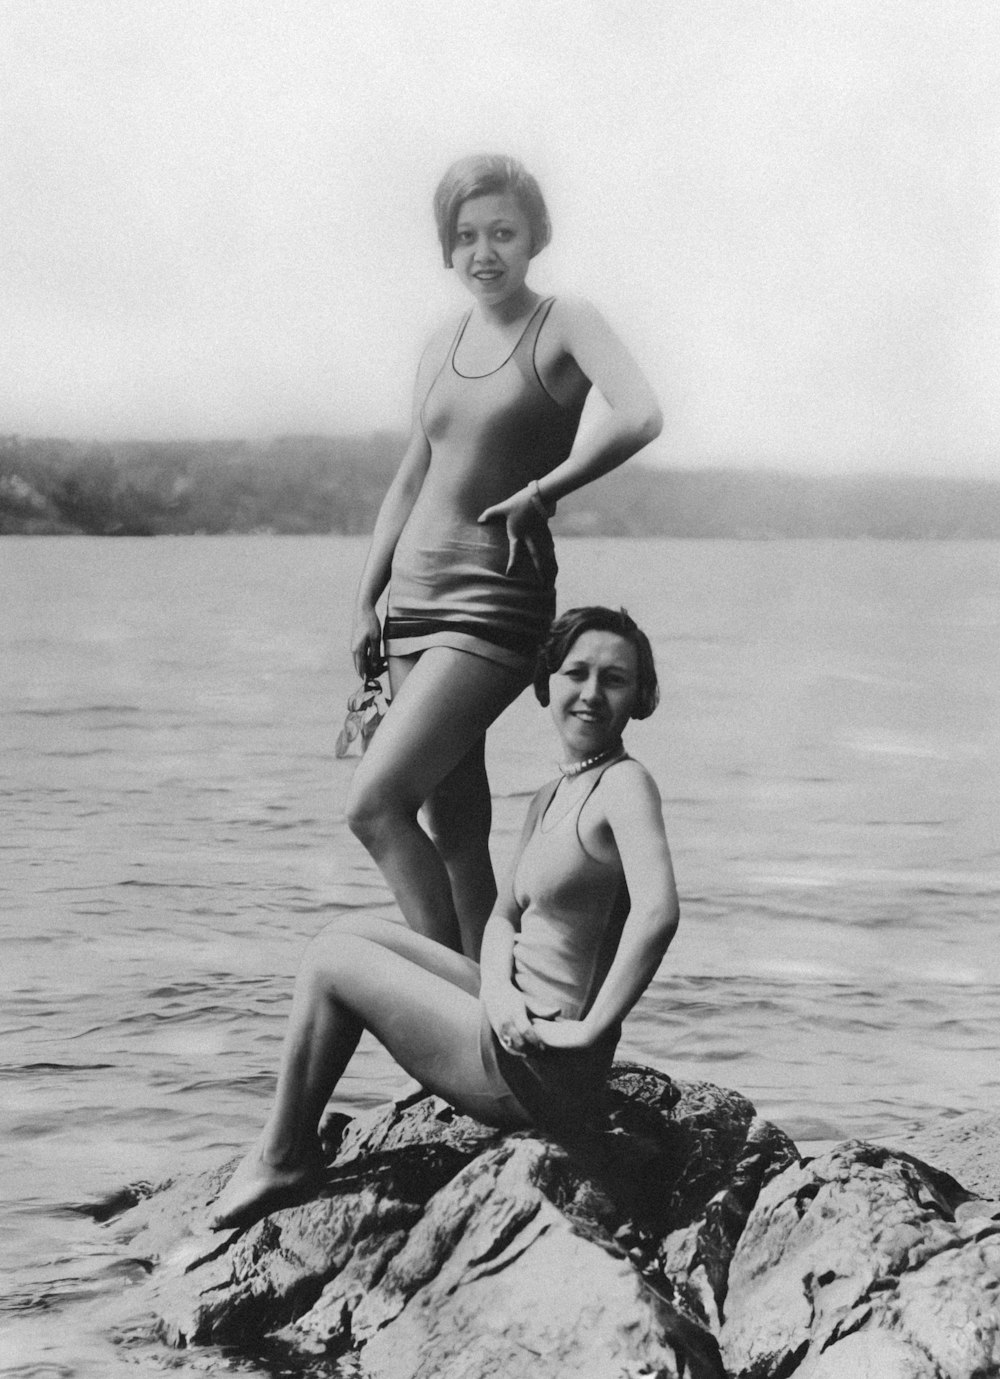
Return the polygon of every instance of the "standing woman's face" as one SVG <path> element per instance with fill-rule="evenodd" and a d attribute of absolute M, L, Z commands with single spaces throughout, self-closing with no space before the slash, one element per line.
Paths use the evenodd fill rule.
<path fill-rule="evenodd" d="M 457 275 L 473 296 L 485 304 L 497 305 L 516 295 L 523 287 L 532 255 L 532 237 L 528 219 L 518 199 L 509 193 L 484 195 L 466 200 L 459 208 L 452 251 L 452 265 Z"/>

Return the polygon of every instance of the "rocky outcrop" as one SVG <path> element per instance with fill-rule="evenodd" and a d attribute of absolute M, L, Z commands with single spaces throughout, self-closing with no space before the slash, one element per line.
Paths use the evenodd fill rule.
<path fill-rule="evenodd" d="M 201 1225 L 232 1165 L 160 1190 L 115 1218 L 112 1227 L 151 1271 L 140 1301 L 161 1336 L 176 1345 L 220 1343 L 331 1358 L 353 1350 L 359 1374 L 377 1379 L 675 1379 L 867 1379 L 977 1379 L 1000 1372 L 1000 1225 L 995 1204 L 909 1154 L 851 1141 L 810 1162 L 741 1095 L 703 1083 L 678 1083 L 648 1069 L 618 1064 L 612 1082 L 613 1113 L 607 1133 L 571 1143 L 489 1130 L 426 1095 L 353 1120 L 336 1116 L 329 1125 L 327 1184 L 313 1200 L 277 1212 L 245 1231 L 212 1234 Z"/>
<path fill-rule="evenodd" d="M 162 1189 L 114 1221 L 114 1230 L 152 1270 L 141 1304 L 154 1315 L 159 1334 L 177 1346 L 221 1341 L 252 1349 L 267 1337 L 293 1350 L 332 1355 L 357 1350 L 362 1373 L 382 1379 L 488 1379 L 647 1376 L 717 1379 L 723 1375 L 715 1336 L 731 1255 L 762 1184 L 796 1160 L 795 1148 L 782 1132 L 758 1118 L 746 1098 L 704 1083 L 677 1083 L 648 1069 L 617 1065 L 612 1084 L 613 1112 L 608 1132 L 571 1144 L 488 1130 L 429 1096 L 335 1125 L 327 1185 L 315 1200 L 277 1212 L 244 1232 L 208 1233 L 200 1224 L 232 1165 Z"/>
<path fill-rule="evenodd" d="M 729 1373 L 748 1378 L 793 1375 L 798 1379 L 969 1379 L 1000 1373 L 1000 1220 L 991 1219 L 994 1203 L 979 1200 L 949 1176 L 910 1156 L 855 1140 L 780 1174 L 762 1190 L 731 1261 L 725 1319 L 720 1338 L 723 1359 Z"/>

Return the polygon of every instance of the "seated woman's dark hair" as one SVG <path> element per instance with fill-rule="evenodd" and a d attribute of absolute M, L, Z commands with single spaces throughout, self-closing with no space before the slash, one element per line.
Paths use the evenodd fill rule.
<path fill-rule="evenodd" d="M 645 719 L 652 713 L 659 701 L 659 687 L 651 645 L 648 638 L 624 608 L 617 610 L 601 606 L 585 606 L 569 610 L 553 622 L 547 638 L 538 655 L 533 680 L 536 698 L 545 707 L 550 701 L 549 678 L 562 665 L 576 640 L 586 631 L 602 631 L 618 635 L 635 647 L 637 658 L 637 702 L 632 718 Z"/>
<path fill-rule="evenodd" d="M 519 161 L 509 156 L 484 154 L 465 157 L 452 164 L 441 179 L 434 196 L 434 213 L 445 266 L 451 268 L 457 220 L 461 205 L 471 198 L 494 194 L 512 194 L 520 204 L 530 227 L 532 256 L 541 251 L 551 240 L 551 226 L 547 209 L 538 182 Z"/>

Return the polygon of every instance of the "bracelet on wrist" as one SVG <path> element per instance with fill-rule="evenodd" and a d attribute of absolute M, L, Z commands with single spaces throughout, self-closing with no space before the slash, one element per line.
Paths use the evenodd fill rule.
<path fill-rule="evenodd" d="M 541 494 L 538 479 L 533 479 L 528 486 L 528 491 L 531 503 L 543 518 L 547 520 L 553 516 L 556 510 L 556 501 L 546 503 Z"/>

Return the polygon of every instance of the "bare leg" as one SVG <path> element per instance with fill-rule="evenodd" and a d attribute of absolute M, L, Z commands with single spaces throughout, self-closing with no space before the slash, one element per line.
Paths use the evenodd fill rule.
<path fill-rule="evenodd" d="M 488 859 L 488 812 L 482 837 L 482 771 L 476 765 L 487 728 L 523 689 L 523 676 L 482 657 L 437 646 L 412 659 L 391 662 L 394 702 L 355 773 L 348 808 L 349 825 L 374 858 L 412 929 L 459 951 L 463 930 L 474 948 L 481 933 L 483 887 L 467 880 L 473 866 L 487 866 L 486 891 L 494 885 Z M 418 810 L 471 753 L 475 754 L 455 778 L 455 790 L 474 789 L 478 797 L 469 796 L 468 838 L 476 840 L 454 853 L 458 894 L 454 894 L 446 861 L 418 821 Z M 460 925 L 456 904 L 464 905 L 471 895 L 473 910 Z M 462 816 L 460 799 L 450 810 L 454 817 Z"/>
<path fill-rule="evenodd" d="M 263 1132 L 218 1199 L 210 1224 L 216 1229 L 247 1224 L 291 1201 L 299 1199 L 322 1180 L 322 1160 L 316 1132 L 322 1111 L 354 1051 L 363 1028 L 371 1030 L 410 1075 L 463 1110 L 491 1124 L 527 1125 L 528 1117 L 513 1097 L 499 1097 L 486 1080 L 478 1047 L 480 1020 L 477 965 L 439 944 L 390 921 L 360 918 L 328 927 L 310 946 L 297 979 L 274 1105 Z"/>
<path fill-rule="evenodd" d="M 485 762 L 485 740 L 481 738 L 454 769 L 432 792 L 424 804 L 423 814 L 430 835 L 447 871 L 453 900 L 460 928 L 463 952 L 478 962 L 484 928 L 496 901 L 497 891 L 489 848 L 489 840 L 492 817 L 492 803 Z"/>

